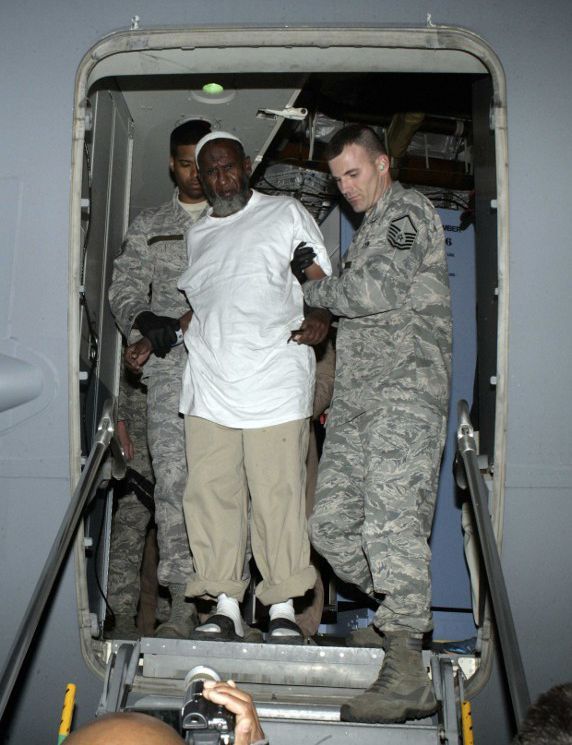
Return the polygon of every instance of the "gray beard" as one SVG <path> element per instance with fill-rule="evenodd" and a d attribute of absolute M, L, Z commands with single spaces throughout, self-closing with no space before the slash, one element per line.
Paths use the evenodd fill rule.
<path fill-rule="evenodd" d="M 211 202 L 213 209 L 213 214 L 218 217 L 225 217 L 233 214 L 239 211 L 245 207 L 249 199 L 249 192 L 247 190 L 227 199 L 215 195 Z"/>

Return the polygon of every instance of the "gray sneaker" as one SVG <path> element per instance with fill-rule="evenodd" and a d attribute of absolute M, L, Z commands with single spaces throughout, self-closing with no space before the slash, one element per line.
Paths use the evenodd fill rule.
<path fill-rule="evenodd" d="M 413 719 L 418 719 L 430 716 L 438 710 L 438 703 L 433 692 L 433 688 L 422 659 L 421 646 L 421 638 L 405 633 L 386 635 L 385 640 L 386 654 L 377 680 L 362 694 L 342 705 L 340 715 L 342 721 L 376 723 L 400 723 Z"/>

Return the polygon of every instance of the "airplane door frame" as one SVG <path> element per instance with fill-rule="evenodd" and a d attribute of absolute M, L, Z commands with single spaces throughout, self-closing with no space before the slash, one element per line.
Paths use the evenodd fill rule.
<path fill-rule="evenodd" d="M 146 75 L 157 70 L 151 65 L 164 64 L 166 71 L 176 72 L 173 62 L 189 55 L 218 62 L 233 72 L 272 71 L 277 64 L 288 70 L 340 71 L 340 66 L 356 62 L 360 68 L 383 72 L 382 61 L 397 58 L 405 71 L 437 72 L 441 60 L 456 52 L 459 62 L 478 63 L 491 78 L 496 162 L 496 202 L 490 207 L 496 210 L 498 258 L 498 305 L 495 444 L 494 454 L 495 470 L 490 504 L 497 543 L 501 544 L 506 442 L 507 397 L 509 243 L 508 198 L 508 160 L 505 75 L 501 63 L 494 51 L 481 37 L 465 29 L 443 26 L 433 26 L 425 28 L 364 28 L 347 29 L 325 28 L 238 28 L 162 29 L 123 31 L 111 34 L 98 42 L 86 53 L 77 70 L 74 103 L 69 248 L 69 399 L 70 465 L 72 489 L 78 481 L 81 469 L 81 457 L 79 405 L 79 353 L 80 337 L 79 298 L 81 275 L 81 196 L 83 149 L 86 125 L 88 90 L 96 79 L 112 75 L 117 64 L 130 64 L 130 74 Z M 478 679 L 471 686 L 471 693 L 476 694 L 486 682 L 492 666 L 492 646 L 484 644 Z M 101 676 L 103 669 L 86 637 L 84 648 L 88 664 Z M 76 575 L 82 566 L 83 538 L 80 531 L 76 545 Z M 78 602 L 81 610 L 86 600 L 85 593 L 78 582 Z"/>

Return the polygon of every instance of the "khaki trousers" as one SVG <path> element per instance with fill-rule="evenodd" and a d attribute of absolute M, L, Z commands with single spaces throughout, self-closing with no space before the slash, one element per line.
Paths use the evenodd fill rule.
<path fill-rule="evenodd" d="M 269 427 L 250 429 L 230 428 L 193 416 L 185 418 L 189 477 L 183 501 L 183 507 L 189 540 L 195 564 L 195 572 L 187 583 L 186 594 L 192 596 L 208 595 L 216 597 L 222 592 L 241 601 L 249 582 L 242 578 L 248 531 L 248 498 L 251 494 L 251 542 L 253 555 L 263 580 L 256 588 L 256 595 L 265 606 L 303 595 L 316 582 L 316 571 L 310 564 L 310 548 L 305 512 L 305 462 L 308 446 L 308 420 L 304 419 Z"/>

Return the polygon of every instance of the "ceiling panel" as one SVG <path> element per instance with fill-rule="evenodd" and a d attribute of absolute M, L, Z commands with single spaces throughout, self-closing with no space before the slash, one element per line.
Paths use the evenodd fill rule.
<path fill-rule="evenodd" d="M 233 76 L 172 76 L 168 80 L 154 76 L 115 79 L 124 97 L 134 122 L 134 139 L 132 193 L 132 211 L 134 212 L 168 198 L 173 188 L 168 169 L 169 137 L 171 131 L 177 123 L 191 116 L 207 119 L 214 129 L 232 132 L 243 141 L 246 153 L 252 157 L 254 169 L 283 123 L 282 117 L 260 111 L 280 111 L 293 105 L 304 82 L 303 76 L 248 76 L 247 80 Z M 202 90 L 203 85 L 212 82 L 222 84 L 224 92 L 211 97 Z"/>

